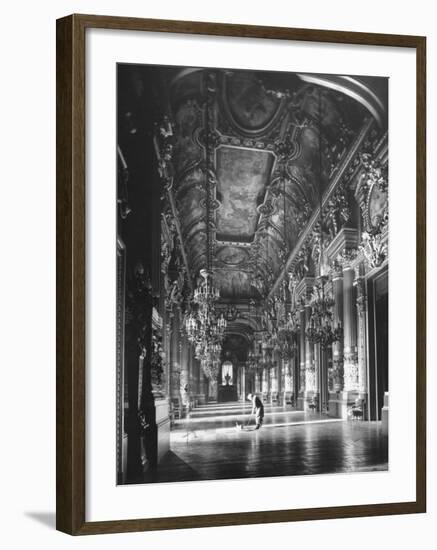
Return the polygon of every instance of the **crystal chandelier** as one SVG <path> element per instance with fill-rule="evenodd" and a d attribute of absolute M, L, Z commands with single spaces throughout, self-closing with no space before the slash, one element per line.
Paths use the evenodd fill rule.
<path fill-rule="evenodd" d="M 192 301 L 194 306 L 185 319 L 185 328 L 189 341 L 195 345 L 195 357 L 201 361 L 202 369 L 211 380 L 217 377 L 220 360 L 221 344 L 223 340 L 227 322 L 223 314 L 218 315 L 215 305 L 220 297 L 219 289 L 213 283 L 211 264 L 212 249 L 211 234 L 212 219 L 211 196 L 211 187 L 209 161 L 209 98 L 207 98 L 205 120 L 205 157 L 206 162 L 205 173 L 205 191 L 206 195 L 205 206 L 206 246 L 206 268 L 200 270 L 200 281 L 194 291 Z"/>
<path fill-rule="evenodd" d="M 212 280 L 211 273 L 206 269 L 200 270 L 200 275 L 203 279 L 203 280 L 194 291 L 193 301 L 201 307 L 211 306 L 220 298 L 220 294 L 218 289 L 213 285 Z"/>
<path fill-rule="evenodd" d="M 342 337 L 343 333 L 342 327 L 340 322 L 333 328 L 333 322 L 332 307 L 334 303 L 332 299 L 325 296 L 325 285 L 327 280 L 327 276 L 320 276 L 315 287 L 313 298 L 311 305 L 312 309 L 311 315 L 305 332 L 308 339 L 311 343 L 319 344 L 325 349 L 334 342 L 338 342 Z"/>
<path fill-rule="evenodd" d="M 276 339 L 274 348 L 282 359 L 287 360 L 291 359 L 296 354 L 297 346 L 296 337 L 299 330 L 299 321 L 297 316 L 295 298 L 295 292 L 296 280 L 290 271 L 288 286 L 285 280 L 283 280 L 279 294 L 275 298 L 275 303 L 277 330 Z M 287 217 L 285 197 L 286 196 L 285 181 L 283 177 L 283 248 L 282 252 L 283 264 L 283 270 L 285 271 L 287 253 L 286 234 L 286 221 Z"/>
<path fill-rule="evenodd" d="M 291 359 L 296 354 L 297 350 L 297 346 L 296 337 L 298 333 L 299 329 L 299 324 L 295 310 L 291 310 L 293 311 L 288 312 L 286 320 L 284 325 L 282 329 L 278 333 L 279 352 L 282 358 L 286 360 Z"/>
<path fill-rule="evenodd" d="M 333 343 L 338 341 L 342 338 L 343 332 L 340 322 L 334 327 L 332 311 L 334 301 L 331 297 L 325 296 L 325 288 L 328 278 L 322 273 L 324 258 L 323 212 L 322 195 L 322 172 L 321 149 L 321 126 L 320 122 L 321 106 L 320 93 L 319 95 L 319 187 L 319 234 L 318 238 L 319 248 L 319 274 L 313 292 L 313 297 L 311 303 L 312 311 L 306 329 L 305 333 L 308 339 L 311 343 L 320 344 L 323 350 Z"/>
<path fill-rule="evenodd" d="M 200 333 L 200 323 L 196 315 L 192 311 L 185 317 L 185 327 L 188 338 L 191 343 L 195 343 L 197 340 Z"/>
<path fill-rule="evenodd" d="M 209 342 L 215 340 L 220 342 L 223 338 L 227 324 L 226 320 L 222 314 L 218 314 L 215 308 L 214 302 L 217 298 L 211 299 L 206 298 L 209 293 L 210 298 L 214 295 L 209 289 L 201 289 L 199 286 L 195 291 L 198 299 L 193 299 L 196 309 L 191 311 L 185 318 L 185 327 L 189 340 L 193 343 L 200 341 L 205 341 Z"/>
<path fill-rule="evenodd" d="M 252 369 L 257 369 L 260 365 L 262 358 L 261 346 L 259 340 L 258 342 L 256 336 L 254 336 L 253 341 L 253 347 L 248 353 L 247 366 Z"/>

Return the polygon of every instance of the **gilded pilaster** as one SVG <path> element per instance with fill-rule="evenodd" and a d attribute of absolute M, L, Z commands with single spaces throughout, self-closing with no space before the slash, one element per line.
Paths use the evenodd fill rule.
<path fill-rule="evenodd" d="M 303 394 L 305 390 L 305 386 L 306 382 L 305 377 L 305 352 L 306 340 L 305 331 L 306 327 L 305 316 L 305 308 L 302 306 L 299 312 L 300 316 L 300 355 L 300 385 L 299 392 Z"/>
<path fill-rule="evenodd" d="M 366 283 L 364 278 L 358 277 L 355 282 L 357 297 L 358 329 L 358 391 L 362 394 L 367 393 L 367 333 L 366 329 L 367 325 L 367 306 Z"/>
<path fill-rule="evenodd" d="M 344 335 L 344 390 L 348 392 L 354 391 L 358 391 L 358 369 L 357 346 L 357 322 L 356 313 L 355 290 L 354 285 L 355 271 L 347 261 L 343 268 L 343 317 L 344 321 L 343 325 Z"/>
<path fill-rule="evenodd" d="M 314 344 L 305 336 L 305 392 L 316 392 L 316 375 L 315 371 L 314 348 Z M 305 304 L 305 327 L 308 327 L 310 321 L 311 313 L 311 308 L 310 304 Z"/>
<path fill-rule="evenodd" d="M 342 269 L 337 266 L 333 271 L 332 278 L 334 300 L 333 313 L 333 326 L 343 326 L 343 273 Z M 343 336 L 340 340 L 332 344 L 332 357 L 333 363 L 332 368 L 333 372 L 332 379 L 331 391 L 342 391 L 344 386 L 343 344 Z"/>

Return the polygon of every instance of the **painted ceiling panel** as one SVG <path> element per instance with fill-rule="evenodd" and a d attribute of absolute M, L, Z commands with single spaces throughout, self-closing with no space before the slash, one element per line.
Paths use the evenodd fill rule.
<path fill-rule="evenodd" d="M 225 302 L 257 298 L 268 290 L 282 268 L 286 257 L 293 249 L 344 153 L 359 130 L 364 118 L 364 106 L 347 95 L 332 89 L 306 82 L 299 75 L 250 71 L 185 68 L 174 74 L 171 86 L 171 100 L 175 129 L 173 159 L 176 177 L 174 190 L 178 214 L 188 260 L 194 278 L 206 264 L 206 170 L 210 173 L 212 208 L 211 220 L 212 266 L 214 280 Z"/>
<path fill-rule="evenodd" d="M 217 216 L 217 239 L 222 240 L 247 242 L 252 240 L 255 232 L 258 216 L 257 207 L 262 200 L 271 173 L 273 162 L 273 155 L 269 152 L 226 147 L 220 147 L 217 152 L 218 197 L 221 203 Z"/>
<path fill-rule="evenodd" d="M 184 225 L 186 229 L 189 223 L 204 217 L 204 210 L 201 206 L 201 200 L 204 196 L 203 192 L 196 188 L 192 187 L 190 190 L 183 194 L 183 195 L 178 201 L 178 209 L 184 216 Z"/>
<path fill-rule="evenodd" d="M 227 268 L 214 268 L 214 282 L 220 289 L 221 297 L 228 299 L 230 298 L 236 300 L 243 299 L 247 299 L 252 296 L 251 285 L 251 275 L 247 272 L 226 267 Z"/>
<path fill-rule="evenodd" d="M 229 107 L 231 116 L 240 128 L 249 131 L 259 131 L 265 128 L 267 124 L 271 121 L 278 110 L 280 102 L 277 98 L 266 93 L 255 73 L 247 72 L 235 72 L 224 79 L 226 102 Z"/>

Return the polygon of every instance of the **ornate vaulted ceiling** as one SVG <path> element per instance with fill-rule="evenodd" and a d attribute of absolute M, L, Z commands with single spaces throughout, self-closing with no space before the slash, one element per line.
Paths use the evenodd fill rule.
<path fill-rule="evenodd" d="M 195 275 L 206 263 L 206 221 L 205 210 L 206 184 L 211 186 L 212 196 L 213 222 L 211 227 L 213 248 L 212 263 L 215 283 L 220 289 L 222 300 L 237 303 L 265 294 L 277 276 L 311 214 L 318 205 L 320 198 L 348 147 L 358 133 L 365 118 L 371 116 L 368 107 L 339 90 L 338 82 L 330 87 L 328 76 L 318 85 L 307 75 L 242 71 L 187 69 L 172 72 L 170 100 L 175 128 L 174 162 L 175 174 L 173 189 L 184 244 L 191 272 Z"/>

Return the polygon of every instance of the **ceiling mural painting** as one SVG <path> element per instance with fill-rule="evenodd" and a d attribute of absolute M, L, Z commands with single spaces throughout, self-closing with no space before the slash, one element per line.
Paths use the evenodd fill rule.
<path fill-rule="evenodd" d="M 263 202 L 275 158 L 268 152 L 226 147 L 219 147 L 216 157 L 217 175 L 217 197 L 220 202 L 220 207 L 217 212 L 216 236 L 217 240 L 230 241 L 241 241 L 252 242 L 255 233 L 259 216 L 258 207 Z"/>
<path fill-rule="evenodd" d="M 249 258 L 249 252 L 245 248 L 237 246 L 228 245 L 216 249 L 216 258 L 218 262 L 225 264 L 230 267 L 242 266 Z"/>
<path fill-rule="evenodd" d="M 219 117 L 224 126 L 231 124 L 239 134 L 251 136 L 268 134 L 272 126 L 280 119 L 284 106 L 284 100 L 269 94 L 255 74 L 251 72 L 243 72 L 226 71 L 221 76 L 222 104 L 225 117 Z"/>
<path fill-rule="evenodd" d="M 174 132 L 172 161 L 175 170 L 172 186 L 180 226 L 191 274 L 195 277 L 206 264 L 206 189 L 210 187 L 212 215 L 210 219 L 213 276 L 223 303 L 246 304 L 251 300 L 257 302 L 266 297 L 300 238 L 310 218 L 335 175 L 339 165 L 370 114 L 366 109 L 366 102 L 357 101 L 347 94 L 327 86 L 314 84 L 307 75 L 192 68 L 173 72 L 170 99 Z M 250 325 L 248 318 L 242 315 L 237 332 Z"/>

